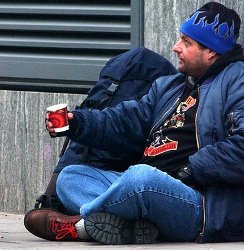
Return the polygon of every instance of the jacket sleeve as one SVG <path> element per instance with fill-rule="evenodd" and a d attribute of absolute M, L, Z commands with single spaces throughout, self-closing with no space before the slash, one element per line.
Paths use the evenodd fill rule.
<path fill-rule="evenodd" d="M 217 128 L 223 127 L 225 131 L 225 138 L 223 139 L 214 138 L 215 142 L 211 143 L 202 147 L 196 154 L 192 155 L 189 159 L 192 174 L 195 180 L 202 186 L 217 185 L 240 185 L 244 186 L 244 70 L 243 63 L 239 69 L 239 73 L 232 72 L 232 76 L 223 78 L 227 81 L 231 78 L 230 84 L 226 84 L 223 96 L 222 95 L 223 107 L 223 119 L 219 125 L 213 124 L 213 127 Z"/>
<path fill-rule="evenodd" d="M 131 154 L 136 153 L 141 153 L 144 148 L 146 139 L 152 122 L 152 115 L 156 101 L 156 87 L 154 83 L 149 93 L 142 98 L 139 102 L 135 101 L 125 101 L 113 108 L 107 108 L 101 111 L 95 110 L 82 109 L 73 111 L 75 123 L 79 126 L 70 126 L 76 128 L 71 131 L 70 137 L 74 141 L 89 146 L 113 152 L 119 152 L 123 151 Z"/>

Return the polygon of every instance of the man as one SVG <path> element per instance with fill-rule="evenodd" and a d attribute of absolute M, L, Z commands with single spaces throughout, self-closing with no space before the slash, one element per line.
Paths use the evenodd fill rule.
<path fill-rule="evenodd" d="M 94 110 L 82 110 L 69 113 L 70 129 L 68 133 L 72 140 L 104 149 L 118 152 L 122 150 L 133 154 L 144 151 L 140 164 L 129 167 L 125 172 L 105 171 L 89 166 L 80 166 L 74 165 L 64 168 L 60 174 L 57 183 L 57 193 L 64 206 L 76 216 L 69 216 L 47 209 L 29 211 L 25 217 L 25 226 L 30 232 L 39 237 L 50 240 L 85 240 L 89 239 L 108 244 L 151 243 L 157 241 L 196 241 L 200 242 L 243 241 L 244 237 L 244 78 L 244 64 L 243 49 L 236 43 L 240 27 L 240 18 L 236 12 L 216 2 L 211 2 L 198 9 L 181 27 L 180 39 L 173 48 L 179 59 L 178 68 L 181 73 L 157 79 L 150 91 L 139 103 L 132 101 L 122 103 L 115 108 L 106 109 L 102 111 Z M 47 114 L 47 126 L 50 134 L 55 135 Z"/>

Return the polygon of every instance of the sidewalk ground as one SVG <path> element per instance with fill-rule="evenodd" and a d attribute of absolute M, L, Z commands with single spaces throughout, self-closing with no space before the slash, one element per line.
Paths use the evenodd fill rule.
<path fill-rule="evenodd" d="M 234 243 L 203 244 L 189 243 L 166 243 L 143 245 L 126 245 L 114 246 L 102 245 L 98 243 L 88 242 L 52 242 L 44 240 L 34 236 L 28 232 L 25 228 L 23 224 L 24 215 L 9 214 L 1 212 L 0 215 L 0 249 L 29 249 L 33 250 L 38 249 L 62 249 L 80 249 L 84 250 L 97 249 L 112 249 L 110 250 L 121 249 L 125 250 L 132 249 L 138 249 L 142 250 L 145 249 L 178 250 L 194 250 L 192 249 L 201 250 L 244 250 L 244 242 Z"/>

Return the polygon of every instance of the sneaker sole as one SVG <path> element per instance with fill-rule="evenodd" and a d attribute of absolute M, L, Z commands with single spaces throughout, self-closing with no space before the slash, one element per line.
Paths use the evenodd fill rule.
<path fill-rule="evenodd" d="M 155 243 L 158 235 L 158 229 L 153 223 L 148 220 L 143 219 L 137 220 L 126 220 L 118 216 L 112 214 L 106 213 L 96 213 L 89 216 L 85 221 L 85 228 L 88 235 L 95 240 L 102 243 L 110 245 L 136 244 L 148 244 Z"/>

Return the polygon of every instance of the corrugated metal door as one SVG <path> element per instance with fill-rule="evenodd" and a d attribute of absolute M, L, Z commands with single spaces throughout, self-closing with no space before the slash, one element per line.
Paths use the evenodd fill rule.
<path fill-rule="evenodd" d="M 67 1 L 61 0 L 57 1 L 49 0 L 12 0 L 12 1 L 0 1 L 0 89 L 7 89 L 31 90 L 40 91 L 50 91 L 84 93 L 97 80 L 99 72 L 108 59 L 131 48 L 143 45 L 143 0 L 82 0 L 78 1 L 72 0 Z"/>

